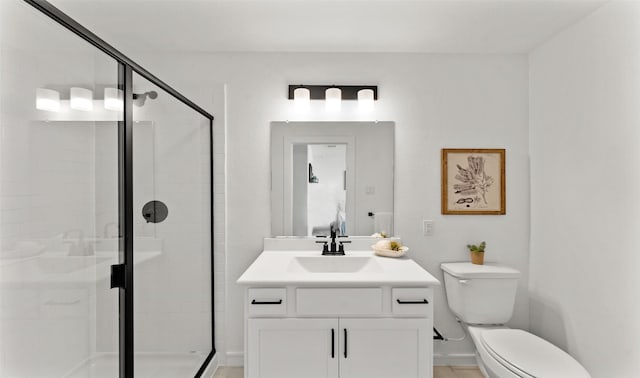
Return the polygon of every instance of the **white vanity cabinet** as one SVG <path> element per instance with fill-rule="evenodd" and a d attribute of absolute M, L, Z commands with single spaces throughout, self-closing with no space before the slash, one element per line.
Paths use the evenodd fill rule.
<path fill-rule="evenodd" d="M 357 319 L 340 319 L 341 335 L 343 339 L 340 344 L 341 349 L 339 366 L 340 378 L 385 378 L 392 377 L 402 378 L 432 377 L 432 347 L 433 341 L 432 320 L 427 318 L 421 319 L 409 318 Z"/>
<path fill-rule="evenodd" d="M 289 286 L 280 288 L 247 288 L 245 301 L 246 327 L 245 378 L 432 378 L 433 316 L 432 300 L 433 293 L 431 288 L 361 287 L 305 287 Z"/>
<path fill-rule="evenodd" d="M 338 334 L 339 328 L 337 319 L 304 319 L 288 318 L 286 319 L 248 319 L 248 364 L 245 364 L 245 377 L 276 378 L 338 378 Z"/>

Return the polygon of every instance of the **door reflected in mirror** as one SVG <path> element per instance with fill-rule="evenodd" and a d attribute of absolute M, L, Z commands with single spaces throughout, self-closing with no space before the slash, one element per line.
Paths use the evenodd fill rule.
<path fill-rule="evenodd" d="M 271 122 L 272 202 L 272 236 L 306 236 L 329 235 L 332 229 L 339 235 L 370 235 L 376 232 L 384 232 L 389 235 L 393 235 L 393 189 L 394 123 L 388 122 Z"/>

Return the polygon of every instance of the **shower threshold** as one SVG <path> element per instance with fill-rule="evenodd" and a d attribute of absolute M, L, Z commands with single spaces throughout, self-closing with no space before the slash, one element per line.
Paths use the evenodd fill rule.
<path fill-rule="evenodd" d="M 187 378 L 194 377 L 197 372 L 208 356 L 208 352 L 174 353 L 156 353 L 147 352 L 143 353 L 136 353 L 135 360 L 135 378 Z M 112 378 L 118 376 L 119 366 L 119 356 L 115 353 L 98 353 L 81 362 L 68 373 L 62 377 L 67 378 Z"/>

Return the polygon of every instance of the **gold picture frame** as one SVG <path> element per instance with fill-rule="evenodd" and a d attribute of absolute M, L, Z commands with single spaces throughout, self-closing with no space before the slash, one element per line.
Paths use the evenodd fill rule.
<path fill-rule="evenodd" d="M 441 158 L 442 169 L 441 200 L 441 206 L 442 214 L 461 215 L 506 215 L 506 204 L 505 189 L 506 185 L 505 164 L 505 149 L 473 149 L 443 148 Z"/>

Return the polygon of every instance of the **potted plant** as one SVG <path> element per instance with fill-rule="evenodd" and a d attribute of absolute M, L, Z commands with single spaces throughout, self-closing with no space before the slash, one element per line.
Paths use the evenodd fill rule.
<path fill-rule="evenodd" d="M 483 265 L 484 261 L 484 255 L 486 244 L 483 240 L 479 245 L 470 244 L 466 245 L 470 252 L 472 264 Z"/>

